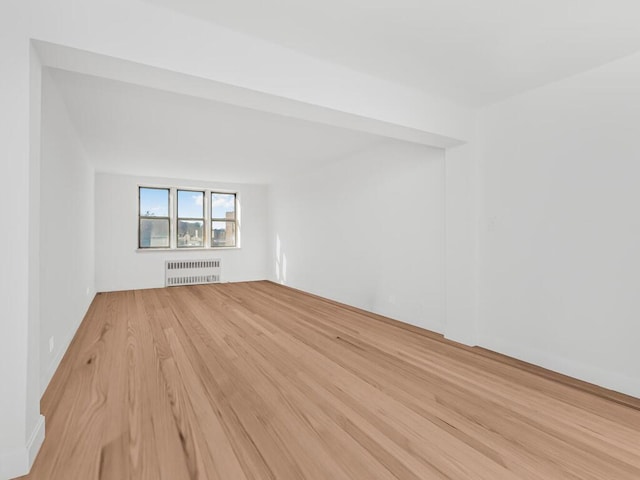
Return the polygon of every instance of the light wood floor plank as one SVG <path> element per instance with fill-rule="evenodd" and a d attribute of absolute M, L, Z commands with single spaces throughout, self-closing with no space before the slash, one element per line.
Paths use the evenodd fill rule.
<path fill-rule="evenodd" d="M 366 480 L 418 479 L 635 480 L 640 479 L 640 400 L 615 393 L 482 349 L 465 347 L 445 340 L 440 335 L 269 282 L 250 282 L 98 294 L 41 402 L 48 434 L 30 475 L 22 478 L 32 480 L 198 479 L 225 480 L 361 479 Z"/>

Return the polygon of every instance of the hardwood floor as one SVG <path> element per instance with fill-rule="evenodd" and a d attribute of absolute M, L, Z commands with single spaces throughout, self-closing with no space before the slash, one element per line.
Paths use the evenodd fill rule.
<path fill-rule="evenodd" d="M 152 479 L 291 480 L 392 479 L 591 479 L 595 480 L 640 479 L 640 400 L 611 392 L 480 349 L 463 348 L 429 332 L 267 282 L 252 282 L 98 294 L 41 403 L 46 419 L 46 439 L 28 480 Z"/>

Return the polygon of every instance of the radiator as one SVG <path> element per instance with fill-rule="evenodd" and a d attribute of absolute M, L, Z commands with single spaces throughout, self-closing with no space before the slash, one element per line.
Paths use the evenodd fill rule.
<path fill-rule="evenodd" d="M 221 281 L 221 259 L 210 259 L 208 260 L 167 260 L 165 263 L 165 286 L 172 286 L 202 284 L 217 283 Z"/>

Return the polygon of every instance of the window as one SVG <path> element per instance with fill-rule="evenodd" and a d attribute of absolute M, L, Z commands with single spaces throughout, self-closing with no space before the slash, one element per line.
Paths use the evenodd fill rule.
<path fill-rule="evenodd" d="M 211 197 L 211 203 L 212 247 L 222 247 L 220 246 L 232 247 L 236 245 L 236 195 L 223 193 L 212 192 Z"/>
<path fill-rule="evenodd" d="M 239 247 L 238 194 L 233 192 L 223 192 L 206 189 L 193 189 L 185 188 L 140 186 L 138 207 L 139 223 L 138 249 L 187 249 L 232 248 Z"/>
<path fill-rule="evenodd" d="M 178 210 L 177 227 L 177 245 L 179 248 L 190 247 L 202 247 L 204 244 L 204 199 L 205 193 L 202 191 L 178 190 L 177 193 Z"/>
<path fill-rule="evenodd" d="M 170 190 L 165 188 L 139 188 L 139 248 L 166 248 L 170 247 L 170 223 L 169 206 Z"/>

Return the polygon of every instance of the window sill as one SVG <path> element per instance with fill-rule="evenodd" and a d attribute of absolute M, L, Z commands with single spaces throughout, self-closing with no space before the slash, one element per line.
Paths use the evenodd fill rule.
<path fill-rule="evenodd" d="M 239 250 L 242 248 L 238 246 L 239 247 L 211 247 L 207 248 L 203 247 L 196 247 L 174 248 L 137 248 L 136 251 L 137 253 L 160 252 L 188 252 L 192 251 L 201 252 L 213 252 L 223 250 Z"/>

